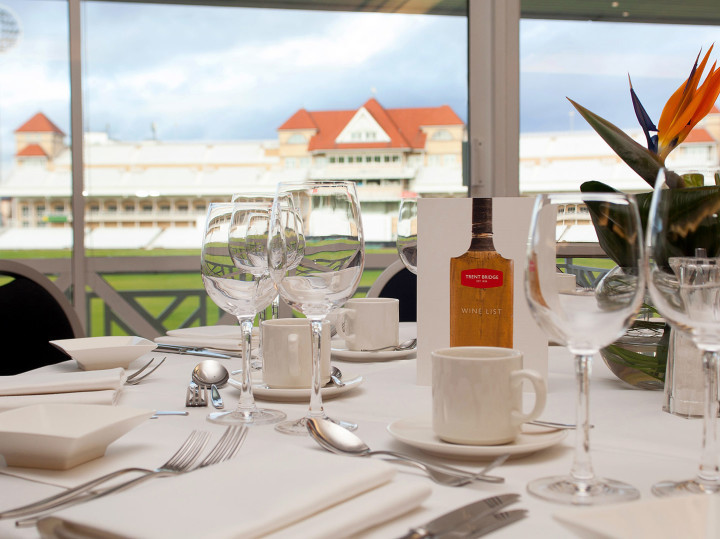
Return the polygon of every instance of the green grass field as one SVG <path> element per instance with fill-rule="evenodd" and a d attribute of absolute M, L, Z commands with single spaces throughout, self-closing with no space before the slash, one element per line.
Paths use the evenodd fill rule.
<path fill-rule="evenodd" d="M 103 276 L 113 288 L 119 292 L 134 291 L 198 291 L 197 295 L 187 297 L 165 320 L 164 326 L 167 330 L 182 326 L 189 315 L 197 310 L 199 301 L 206 300 L 207 324 L 213 324 L 219 319 L 220 311 L 205 294 L 199 270 L 197 273 L 140 273 L 108 274 Z M 200 256 L 199 250 L 152 250 L 88 250 L 88 257 L 184 256 Z M 104 302 L 97 297 L 90 300 L 90 334 L 94 336 L 106 334 Z M 165 311 L 173 300 L 173 296 L 138 298 L 138 303 L 156 319 Z M 3 258 L 69 258 L 71 254 L 67 251 L 2 251 Z M 363 296 L 380 274 L 382 270 L 365 270 L 362 276 L 357 296 Z M 611 269 L 615 264 L 609 259 L 591 258 L 593 259 L 574 259 L 575 264 L 589 267 Z M 111 324 L 110 334 L 121 335 L 126 333 L 118 324 Z M 395 253 L 392 247 L 367 251 L 375 253 Z"/>

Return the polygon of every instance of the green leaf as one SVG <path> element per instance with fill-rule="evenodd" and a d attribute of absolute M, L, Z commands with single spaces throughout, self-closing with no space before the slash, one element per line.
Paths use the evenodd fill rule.
<path fill-rule="evenodd" d="M 708 256 L 718 256 L 720 252 L 720 226 L 712 216 L 720 210 L 720 185 L 703 187 L 675 189 L 663 191 L 664 203 L 671 205 L 670 218 L 675 234 L 666 245 L 651 255 L 663 266 L 669 256 L 694 256 L 696 247 L 707 247 Z M 598 236 L 599 243 L 609 257 L 621 267 L 627 267 L 630 250 L 624 237 L 625 233 L 618 225 L 624 218 L 620 215 L 611 217 L 609 226 L 600 217 L 597 206 L 589 205 L 588 209 Z M 643 233 L 645 233 L 652 196 L 652 191 L 634 195 L 638 205 Z M 591 181 L 581 184 L 581 192 L 618 192 L 602 182 Z"/>
<path fill-rule="evenodd" d="M 620 158 L 653 188 L 660 168 L 665 166 L 659 157 L 638 143 L 613 124 L 568 98 L 568 99 L 588 123 L 603 139 Z M 675 172 L 668 171 L 667 176 L 668 184 L 682 186 L 682 180 Z"/>
<path fill-rule="evenodd" d="M 704 175 L 697 173 L 688 173 L 681 175 L 684 181 L 685 187 L 702 187 L 704 184 Z"/>

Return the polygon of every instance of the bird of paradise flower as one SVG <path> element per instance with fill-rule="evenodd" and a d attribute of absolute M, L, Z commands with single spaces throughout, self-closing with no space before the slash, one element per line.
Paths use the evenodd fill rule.
<path fill-rule="evenodd" d="M 630 81 L 630 92 L 635 114 L 647 140 L 647 148 L 643 147 L 613 124 L 568 98 L 573 105 L 589 124 L 628 165 L 650 185 L 654 186 L 659 169 L 665 166 L 665 161 L 669 153 L 683 142 L 691 131 L 711 110 L 720 93 L 720 72 L 715 61 L 701 85 L 700 81 L 714 46 L 711 46 L 698 66 L 699 52 L 689 76 L 675 91 L 665 105 L 656 127 L 641 103 Z M 679 188 L 688 186 L 688 180 L 668 170 L 668 185 Z"/>
<path fill-rule="evenodd" d="M 688 78 L 675 91 L 664 106 L 657 128 L 642 105 L 630 82 L 630 92 L 635 114 L 648 142 L 646 149 L 611 123 L 571 100 L 573 105 L 593 128 L 625 162 L 649 184 L 654 187 L 659 170 L 664 167 L 667 156 L 684 141 L 693 128 L 710 112 L 720 93 L 720 72 L 714 62 L 704 81 L 700 83 L 712 50 L 712 45 L 698 65 L 699 53 Z M 665 252 L 655 252 L 656 261 L 662 263 L 677 246 L 692 253 L 696 245 L 708 245 L 708 238 L 720 238 L 720 231 L 716 225 L 707 225 L 704 218 L 720 210 L 720 186 L 704 186 L 704 178 L 700 175 L 679 175 L 666 169 L 665 175 L 671 191 L 667 194 L 672 213 L 672 220 L 678 231 L 674 244 L 666 246 Z M 654 358 L 627 350 L 620 346 L 610 345 L 604 350 L 612 362 L 634 369 L 662 381 L 665 376 L 669 326 L 662 321 L 635 321 L 634 326 L 663 331 Z M 601 246 L 610 258 L 621 267 L 628 267 L 629 259 L 633 255 L 621 226 L 623 218 L 616 215 L 603 214 L 603 207 L 589 205 L 588 209 Z M 636 194 L 643 230 L 646 226 L 652 192 Z M 616 191 L 601 181 L 586 181 L 581 186 L 582 192 Z M 716 183 L 720 183 L 720 175 L 715 174 Z"/>

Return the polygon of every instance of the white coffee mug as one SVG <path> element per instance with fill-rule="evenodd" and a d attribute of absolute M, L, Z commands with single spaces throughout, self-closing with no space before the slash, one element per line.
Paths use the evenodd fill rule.
<path fill-rule="evenodd" d="M 348 349 L 353 351 L 368 350 L 373 350 L 386 347 L 395 346 L 399 343 L 399 300 L 395 298 L 352 298 L 346 302 L 343 308 L 339 310 L 334 318 L 338 335 L 343 338 Z"/>
<path fill-rule="evenodd" d="M 273 388 L 307 388 L 311 387 L 312 367 L 312 345 L 310 324 L 309 320 L 302 318 L 269 319 L 262 323 L 263 337 L 263 380 L 266 385 Z M 321 340 L 321 354 L 320 369 L 322 386 L 330 380 L 330 322 L 324 322 Z"/>
<path fill-rule="evenodd" d="M 460 444 L 475 445 L 497 445 L 512 442 L 519 434 L 523 423 L 537 418 L 544 410 L 546 399 L 546 384 L 541 375 L 535 371 L 523 369 L 523 353 L 514 349 L 491 347 L 455 347 L 432 351 L 432 423 L 435 434 L 444 441 Z M 535 402 L 532 411 L 526 414 L 522 412 L 522 388 L 524 379 L 532 383 L 535 394 Z"/>

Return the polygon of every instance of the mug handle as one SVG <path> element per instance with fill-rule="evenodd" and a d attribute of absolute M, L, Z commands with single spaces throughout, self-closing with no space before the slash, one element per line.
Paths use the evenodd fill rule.
<path fill-rule="evenodd" d="M 297 379 L 301 374 L 301 360 L 299 352 L 299 340 L 298 335 L 293 333 L 287 336 L 287 346 L 289 358 L 288 367 L 290 376 Z"/>
<path fill-rule="evenodd" d="M 535 401 L 533 409 L 527 414 L 523 414 L 522 411 L 512 410 L 512 417 L 516 424 L 520 425 L 524 423 L 535 419 L 540 416 L 545 407 L 546 401 L 547 391 L 545 382 L 542 376 L 536 371 L 527 369 L 511 372 L 511 383 L 513 387 L 521 386 L 524 379 L 531 382 L 533 386 L 535 394 Z"/>

